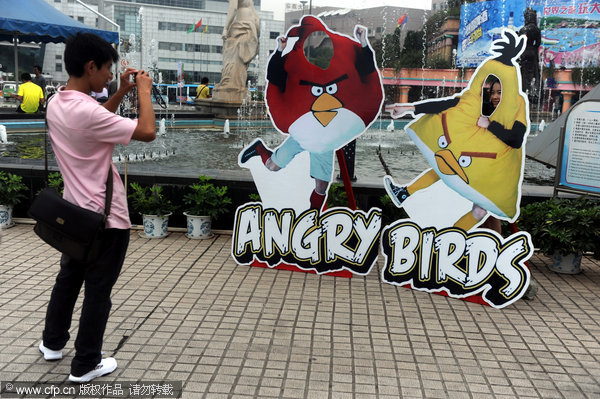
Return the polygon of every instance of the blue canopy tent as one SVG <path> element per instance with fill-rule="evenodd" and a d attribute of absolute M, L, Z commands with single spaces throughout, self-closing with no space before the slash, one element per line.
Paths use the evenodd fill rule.
<path fill-rule="evenodd" d="M 18 42 L 55 43 L 65 42 L 69 38 L 79 32 L 94 33 L 111 43 L 119 44 L 119 36 L 118 32 L 107 31 L 91 28 L 67 16 L 43 0 L 1 1 L 0 12 L 0 41 L 13 41 L 15 52 L 15 80 L 18 80 Z"/>

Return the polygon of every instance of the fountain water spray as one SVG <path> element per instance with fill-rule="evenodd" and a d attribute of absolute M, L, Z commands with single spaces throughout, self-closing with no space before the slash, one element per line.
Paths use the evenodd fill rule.
<path fill-rule="evenodd" d="M 226 119 L 225 124 L 224 122 L 224 127 L 223 132 L 225 136 L 229 135 L 230 131 L 230 124 L 229 119 Z"/>
<path fill-rule="evenodd" d="M 7 136 L 6 128 L 4 125 L 0 125 L 0 144 L 6 144 L 8 143 Z"/>

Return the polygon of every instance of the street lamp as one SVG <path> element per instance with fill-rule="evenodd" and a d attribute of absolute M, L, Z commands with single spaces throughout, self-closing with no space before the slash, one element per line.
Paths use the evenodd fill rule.
<path fill-rule="evenodd" d="M 304 15 L 304 12 L 305 6 L 308 1 L 309 0 L 300 0 L 300 2 L 302 5 L 302 15 Z"/>

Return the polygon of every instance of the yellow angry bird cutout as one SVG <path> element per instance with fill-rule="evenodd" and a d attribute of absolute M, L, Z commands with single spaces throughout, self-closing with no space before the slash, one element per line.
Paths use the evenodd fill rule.
<path fill-rule="evenodd" d="M 484 61 L 475 71 L 467 88 L 459 94 L 449 98 L 423 101 L 412 105 L 394 104 L 385 108 L 396 118 L 409 111 L 421 116 L 406 126 L 406 131 L 433 168 L 408 186 L 397 186 L 388 175 L 384 179 L 386 190 L 395 204 L 401 207 L 404 200 L 417 191 L 427 187 L 441 179 L 446 185 L 474 204 L 473 209 L 458 220 L 454 226 L 468 230 L 479 223 L 489 212 L 505 220 L 513 221 L 518 217 L 524 161 L 524 143 L 529 130 L 529 112 L 527 98 L 521 90 L 521 77 L 519 67 L 515 61 L 525 48 L 526 36 L 519 37 L 513 32 L 505 29 L 503 38 L 494 42 L 493 56 Z M 482 93 L 484 83 L 490 74 L 497 77 L 501 85 L 501 100 L 491 115 L 487 117 L 482 115 L 483 98 Z"/>

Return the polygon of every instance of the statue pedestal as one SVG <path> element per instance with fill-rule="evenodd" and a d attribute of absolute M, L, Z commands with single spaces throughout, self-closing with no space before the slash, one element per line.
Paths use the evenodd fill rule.
<path fill-rule="evenodd" d="M 198 112 L 203 115 L 211 115 L 215 118 L 236 120 L 241 118 L 246 119 L 266 119 L 267 117 L 265 103 L 261 101 L 252 101 L 247 103 L 228 101 L 224 101 L 212 99 L 196 99 L 194 102 L 195 107 Z M 237 111 L 241 108 L 240 112 Z"/>
<path fill-rule="evenodd" d="M 194 102 L 195 107 L 198 112 L 204 115 L 212 115 L 215 117 L 226 119 L 238 119 L 238 111 L 242 104 L 241 102 L 236 102 L 222 101 L 211 99 L 196 99 Z"/>

